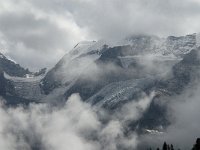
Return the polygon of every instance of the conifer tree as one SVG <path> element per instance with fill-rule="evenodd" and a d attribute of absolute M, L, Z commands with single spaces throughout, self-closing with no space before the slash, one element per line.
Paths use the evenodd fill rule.
<path fill-rule="evenodd" d="M 171 144 L 170 148 L 172 149 L 170 150 L 174 150 L 174 148 L 172 144 Z"/>
<path fill-rule="evenodd" d="M 167 150 L 171 150 L 169 145 L 167 145 Z"/>
<path fill-rule="evenodd" d="M 163 149 L 161 150 L 167 150 L 167 146 L 166 142 L 164 142 L 163 147 Z"/>

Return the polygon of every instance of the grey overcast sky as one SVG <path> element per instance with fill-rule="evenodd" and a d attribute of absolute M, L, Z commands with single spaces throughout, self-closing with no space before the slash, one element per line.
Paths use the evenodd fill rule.
<path fill-rule="evenodd" d="M 38 69 L 45 66 L 50 67 L 54 65 L 66 52 L 73 48 L 74 45 L 80 41 L 85 40 L 111 39 L 122 38 L 131 34 L 143 33 L 162 36 L 173 35 L 182 35 L 196 32 L 200 32 L 200 0 L 50 0 L 0 0 L 0 51 L 9 56 L 23 66 L 33 69 Z"/>

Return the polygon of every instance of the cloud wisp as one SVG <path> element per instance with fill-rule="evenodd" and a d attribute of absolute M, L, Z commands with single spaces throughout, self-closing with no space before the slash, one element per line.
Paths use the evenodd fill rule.
<path fill-rule="evenodd" d="M 164 141 L 168 141 L 166 142 L 171 143 L 176 147 L 182 149 L 191 149 L 195 141 L 199 136 L 200 135 L 199 128 L 200 121 L 199 114 L 199 109 L 200 105 L 199 96 L 200 88 L 199 83 L 198 85 L 192 86 L 185 90 L 184 93 L 178 96 L 174 97 L 172 97 L 170 102 L 167 104 L 168 110 L 168 119 L 169 119 L 171 123 L 163 133 L 158 135 L 144 135 L 140 140 L 141 143 L 149 143 L 146 145 L 161 147 Z"/>

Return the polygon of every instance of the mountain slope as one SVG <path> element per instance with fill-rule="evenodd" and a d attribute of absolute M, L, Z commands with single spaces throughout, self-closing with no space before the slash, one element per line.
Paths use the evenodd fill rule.
<path fill-rule="evenodd" d="M 157 69 L 161 69 L 159 73 L 162 72 L 163 65 L 159 66 L 162 62 L 167 63 L 166 72 L 169 66 L 171 66 L 181 60 L 183 56 L 191 51 L 197 45 L 196 34 L 184 36 L 178 37 L 170 36 L 166 38 L 160 38 L 153 36 L 135 36 L 128 38 L 124 45 L 118 46 L 108 46 L 109 44 L 106 45 L 106 42 L 102 43 L 94 42 L 86 43 L 78 45 L 74 49 L 64 56 L 58 64 L 48 72 L 46 76 L 42 81 L 42 88 L 47 95 L 56 88 L 66 86 L 73 82 L 77 83 L 78 85 L 74 85 L 67 96 L 74 92 L 84 91 L 80 89 L 81 85 L 86 85 L 87 79 L 83 76 L 88 76 L 87 71 L 93 73 L 98 70 L 93 69 L 94 66 L 101 70 L 98 72 L 106 71 L 106 73 L 100 77 L 103 79 L 102 83 L 98 83 L 94 80 L 90 81 L 94 83 L 94 88 L 91 85 L 91 89 L 97 88 L 96 90 L 86 97 L 88 98 L 102 87 L 96 84 L 103 84 L 102 86 L 112 82 L 120 81 L 122 78 L 119 79 L 117 73 L 127 76 L 134 76 L 131 78 L 137 78 L 139 76 L 143 77 L 144 75 L 143 70 L 147 71 L 149 73 L 157 74 Z M 148 63 L 150 63 L 158 65 L 158 68 L 154 69 L 154 71 L 152 66 L 149 70 L 143 68 L 142 72 L 140 67 L 145 68 Z M 121 71 L 109 70 L 105 67 L 111 64 L 112 65 Z M 148 58 L 143 60 L 149 60 L 149 62 L 142 62 L 144 57 Z M 132 70 L 136 70 L 135 76 Z M 155 61 L 153 60 L 157 58 L 161 58 Z M 142 75 L 137 75 L 141 72 Z M 110 73 L 111 77 L 108 77 Z M 112 81 L 106 81 L 110 79 Z M 116 77 L 116 80 L 113 79 Z"/>
<path fill-rule="evenodd" d="M 41 82 L 41 86 L 44 92 L 44 93 L 48 94 L 53 90 L 63 85 L 69 85 L 72 81 L 76 80 L 81 72 L 81 70 L 87 66 L 89 62 L 96 60 L 100 55 L 103 50 L 104 42 L 102 41 L 97 42 L 93 41 L 91 42 L 85 42 L 79 43 L 68 53 L 49 71 Z M 67 75 L 66 73 L 67 71 Z"/>
<path fill-rule="evenodd" d="M 42 69 L 38 72 L 35 73 L 31 72 L 27 69 L 25 69 L 18 64 L 4 56 L 4 55 L 0 53 L 0 96 L 2 96 L 7 100 L 7 104 L 13 104 L 13 105 L 21 103 L 29 103 L 34 101 L 37 102 L 43 97 L 42 91 L 40 89 L 40 81 L 44 74 L 46 70 L 47 69 Z"/>
<path fill-rule="evenodd" d="M 11 60 L 10 60 L 4 56 L 4 55 L 0 53 L 0 69 L 5 72 L 11 76 L 25 77 L 27 75 L 25 74 L 30 74 L 31 72 L 27 69 L 25 69 L 18 64 L 17 64 Z"/>

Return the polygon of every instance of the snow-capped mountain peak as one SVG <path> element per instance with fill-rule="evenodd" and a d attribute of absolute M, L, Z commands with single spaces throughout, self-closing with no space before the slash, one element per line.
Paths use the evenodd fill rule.
<path fill-rule="evenodd" d="M 103 46 L 107 45 L 108 47 L 112 47 L 129 45 L 132 52 L 133 50 L 135 54 L 136 55 L 140 54 L 138 55 L 150 54 L 154 55 L 155 53 L 156 55 L 171 56 L 182 57 L 182 55 L 189 53 L 191 50 L 199 46 L 200 46 L 200 34 L 199 34 L 193 33 L 195 34 L 191 34 L 184 36 L 169 36 L 165 38 L 161 38 L 157 36 L 141 35 L 135 35 L 128 38 L 117 41 L 99 40 L 101 41 L 84 41 L 77 44 L 69 53 L 75 56 L 80 56 L 80 55 L 94 52 L 101 54 L 101 50 L 103 49 Z"/>
<path fill-rule="evenodd" d="M 88 52 L 89 47 L 90 47 L 96 43 L 96 41 L 84 41 L 80 42 L 74 46 L 74 47 L 69 53 L 73 55 L 78 55 L 76 54 L 84 53 Z"/>

